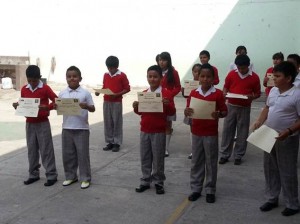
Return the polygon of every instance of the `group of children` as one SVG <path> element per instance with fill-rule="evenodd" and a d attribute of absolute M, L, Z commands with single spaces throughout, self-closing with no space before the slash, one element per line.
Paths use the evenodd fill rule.
<path fill-rule="evenodd" d="M 197 64 L 192 68 L 194 80 L 199 80 L 199 87 L 190 93 L 184 112 L 186 124 L 191 125 L 191 166 L 190 183 L 192 192 L 188 198 L 191 202 L 200 198 L 205 178 L 206 202 L 211 203 L 215 202 L 219 147 L 218 146 L 218 124 L 219 118 L 225 118 L 221 144 L 219 164 L 225 164 L 234 151 L 234 165 L 240 165 L 245 154 L 250 123 L 250 112 L 252 100 L 261 97 L 259 76 L 253 71 L 253 66 L 244 46 L 239 46 L 236 51 L 236 57 L 226 78 L 223 91 L 215 87 L 219 82 L 218 72 L 217 68 L 209 64 L 210 55 L 208 51 L 201 51 L 199 56 L 201 64 Z M 283 53 L 276 53 L 273 57 L 275 67 L 267 70 L 264 82 L 269 96 L 265 107 L 260 116 L 252 127 L 259 128 L 265 121 L 268 126 L 278 131 L 279 135 L 271 154 L 264 153 L 264 167 L 266 179 L 266 193 L 268 200 L 260 209 L 265 212 L 278 206 L 278 197 L 282 186 L 287 208 L 281 213 L 287 216 L 295 214 L 299 211 L 297 174 L 297 157 L 299 140 L 298 133 L 300 126 L 300 88 L 300 75 L 296 76 L 299 72 L 300 58 L 297 54 L 289 55 L 290 62 L 283 62 Z M 152 181 L 155 186 L 157 194 L 164 194 L 164 163 L 165 157 L 169 155 L 169 147 L 172 131 L 172 121 L 176 121 L 176 112 L 174 97 L 180 92 L 181 88 L 179 76 L 172 64 L 171 55 L 167 52 L 163 52 L 156 57 L 157 64 L 149 67 L 147 71 L 147 80 L 150 86 L 143 92 L 154 92 L 161 95 L 163 100 L 163 113 L 139 112 L 139 102 L 133 102 L 133 109 L 135 113 L 141 116 L 140 141 L 140 150 L 142 177 L 139 185 L 135 190 L 140 193 L 150 188 Z M 90 93 L 83 89 L 79 84 L 82 79 L 80 70 L 72 65 L 66 72 L 68 87 L 59 94 L 59 98 L 75 98 L 80 100 L 81 114 L 77 116 L 63 116 L 62 147 L 65 180 L 62 186 L 67 186 L 78 181 L 77 172 L 78 166 L 82 189 L 89 188 L 91 179 L 91 173 L 89 155 L 89 136 L 88 113 L 96 110 Z M 40 81 L 40 72 L 38 66 L 30 65 L 26 71 L 28 84 L 21 89 L 21 97 L 40 98 L 41 102 L 38 118 L 26 118 L 26 131 L 29 165 L 29 178 L 23 184 L 31 184 L 39 179 L 39 153 L 41 153 L 42 163 L 46 170 L 47 181 L 44 186 L 52 186 L 57 180 L 57 176 L 50 125 L 48 120 L 49 110 L 58 108 L 54 101 L 57 97 L 50 87 Z M 104 74 L 103 81 L 103 89 L 110 89 L 114 94 L 104 95 L 103 111 L 105 140 L 107 144 L 102 150 L 118 152 L 122 143 L 123 134 L 122 107 L 122 96 L 130 91 L 130 86 L 126 75 L 118 69 L 119 61 L 117 57 L 111 56 L 105 61 L 109 72 Z M 211 115 L 211 119 L 192 119 L 193 109 L 190 104 L 192 98 L 216 103 L 215 111 Z M 267 87 L 268 73 L 273 73 L 275 88 Z M 246 99 L 236 98 L 226 98 L 227 93 L 242 94 Z M 19 106 L 14 102 L 13 107 Z M 290 152 L 285 152 L 288 147 Z"/>

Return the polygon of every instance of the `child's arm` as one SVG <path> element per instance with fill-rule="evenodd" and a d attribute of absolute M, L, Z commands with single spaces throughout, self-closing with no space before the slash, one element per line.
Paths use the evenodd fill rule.
<path fill-rule="evenodd" d="M 288 128 L 283 131 L 279 133 L 278 137 L 275 138 L 279 140 L 283 140 L 285 139 L 290 135 L 291 135 L 295 132 L 299 130 L 300 130 L 300 119 L 298 119 L 295 123 Z"/>
<path fill-rule="evenodd" d="M 79 106 L 83 109 L 85 109 L 89 111 L 90 112 L 94 112 L 95 110 L 95 106 L 93 105 L 89 105 L 86 103 L 80 103 Z"/>
<path fill-rule="evenodd" d="M 250 129 L 255 130 L 259 128 L 266 120 L 268 116 L 269 109 L 270 108 L 266 105 L 263 109 L 256 121 L 251 125 Z"/>
<path fill-rule="evenodd" d="M 138 101 L 134 101 L 132 105 L 135 113 L 139 115 L 140 115 L 142 114 L 138 112 L 138 106 L 139 102 Z"/>
<path fill-rule="evenodd" d="M 48 97 L 51 101 L 52 102 L 48 104 L 50 105 L 45 105 L 41 104 L 39 105 L 39 109 L 42 110 L 48 111 L 53 110 L 56 97 L 57 98 L 58 98 L 57 96 L 49 86 L 45 85 L 45 88 L 47 88 L 47 95 Z"/>

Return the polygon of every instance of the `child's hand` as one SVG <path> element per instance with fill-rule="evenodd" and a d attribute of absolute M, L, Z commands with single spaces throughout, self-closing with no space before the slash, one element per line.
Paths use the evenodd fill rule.
<path fill-rule="evenodd" d="M 250 130 L 254 131 L 263 125 L 262 124 L 260 121 L 255 121 L 250 128 Z"/>
<path fill-rule="evenodd" d="M 11 105 L 15 108 L 13 109 L 17 109 L 18 105 L 19 106 L 18 102 L 16 102 Z"/>
<path fill-rule="evenodd" d="M 266 86 L 269 79 L 268 77 L 265 77 L 263 81 L 264 86 Z"/>
<path fill-rule="evenodd" d="M 88 107 L 87 103 L 82 103 L 84 102 L 80 103 L 79 102 L 79 106 L 83 109 L 88 109 Z"/>
<path fill-rule="evenodd" d="M 166 98 L 163 98 L 162 102 L 164 103 L 162 104 L 168 105 L 170 102 L 170 100 Z"/>
<path fill-rule="evenodd" d="M 134 101 L 132 105 L 134 109 L 138 109 L 138 106 L 139 102 L 138 101 Z"/>
<path fill-rule="evenodd" d="M 220 118 L 220 111 L 216 111 L 212 112 L 211 116 L 216 120 Z"/>
<path fill-rule="evenodd" d="M 53 109 L 56 110 L 57 110 L 57 104 L 55 103 L 53 103 Z"/>
<path fill-rule="evenodd" d="M 185 108 L 184 113 L 185 116 L 190 117 L 193 113 L 193 109 L 191 108 L 187 108 L 189 107 Z"/>
<path fill-rule="evenodd" d="M 49 109 L 48 105 L 44 105 L 40 104 L 39 107 L 40 110 L 49 111 Z"/>
<path fill-rule="evenodd" d="M 119 97 L 119 95 L 115 93 L 114 93 L 110 95 L 109 95 L 111 99 L 115 99 L 115 98 Z"/>
<path fill-rule="evenodd" d="M 95 95 L 98 96 L 101 94 L 99 92 L 95 92 Z"/>
<path fill-rule="evenodd" d="M 290 131 L 287 129 L 279 133 L 278 137 L 276 137 L 276 139 L 281 141 L 286 139 L 290 134 Z"/>

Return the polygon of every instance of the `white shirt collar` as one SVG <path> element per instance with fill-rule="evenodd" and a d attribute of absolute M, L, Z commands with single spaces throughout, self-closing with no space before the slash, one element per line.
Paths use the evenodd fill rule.
<path fill-rule="evenodd" d="M 251 69 L 247 70 L 249 71 L 244 75 L 239 72 L 238 69 L 236 71 L 241 79 L 243 79 L 247 77 L 252 75 L 252 73 Z"/>
<path fill-rule="evenodd" d="M 157 93 L 161 93 L 162 89 L 162 87 L 160 86 L 154 91 L 153 92 Z M 150 88 L 148 88 L 147 92 L 152 92 Z"/>
<path fill-rule="evenodd" d="M 30 84 L 26 84 L 28 85 L 25 87 L 29 89 L 33 92 L 39 88 L 42 88 L 43 87 L 43 83 L 40 79 L 39 82 L 39 83 L 35 89 L 32 89 L 32 87 Z"/>
<path fill-rule="evenodd" d="M 112 75 L 110 72 L 108 72 L 111 77 L 113 77 L 121 74 L 121 71 L 119 69 L 117 72 Z"/>
<path fill-rule="evenodd" d="M 215 87 L 214 86 L 210 86 L 212 87 L 204 94 L 201 88 L 201 84 L 196 90 L 198 93 L 199 91 L 199 94 L 205 97 L 216 91 Z"/>
<path fill-rule="evenodd" d="M 168 71 L 168 69 L 164 71 L 162 71 L 162 75 L 164 76 Z"/>
<path fill-rule="evenodd" d="M 285 97 L 286 96 L 290 96 L 294 94 L 295 90 L 295 89 L 298 87 L 294 86 L 293 87 L 286 91 L 282 93 L 280 93 L 278 88 L 276 87 L 273 87 L 272 89 L 273 91 L 276 91 L 276 94 L 279 96 Z M 273 88 L 275 89 L 273 90 Z"/>
<path fill-rule="evenodd" d="M 71 89 L 68 85 L 67 90 L 70 92 L 74 92 L 72 91 L 77 92 L 80 90 L 81 86 L 79 85 L 77 89 L 73 90 L 75 89 Z"/>

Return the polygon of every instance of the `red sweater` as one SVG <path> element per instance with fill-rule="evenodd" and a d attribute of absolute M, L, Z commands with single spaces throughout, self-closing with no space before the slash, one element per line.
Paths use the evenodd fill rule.
<path fill-rule="evenodd" d="M 269 94 L 271 89 L 272 89 L 271 85 L 269 88 L 267 85 L 268 84 L 264 82 L 263 84 L 266 88 L 265 87 L 265 92 L 268 97 Z M 273 73 L 274 66 L 273 68 L 273 66 L 269 68 L 268 68 L 266 72 L 265 76 L 266 78 L 268 73 Z"/>
<path fill-rule="evenodd" d="M 21 90 L 21 97 L 26 98 L 40 98 L 40 105 L 48 105 L 49 110 L 52 110 L 53 108 L 53 103 L 55 102 L 55 98 L 59 98 L 57 96 L 49 86 L 45 84 L 44 83 L 42 88 L 38 88 L 33 92 L 28 88 L 25 87 L 28 85 L 23 86 Z M 43 122 L 48 120 L 49 112 L 50 111 L 40 110 L 39 109 L 38 116 L 39 117 L 28 117 L 26 118 L 26 122 L 32 123 L 36 123 Z M 49 105 L 49 98 L 52 101 Z"/>
<path fill-rule="evenodd" d="M 192 119 L 192 128 L 191 132 L 195 135 L 200 136 L 217 136 L 218 134 L 218 118 L 217 120 L 213 119 Z M 221 90 L 217 89 L 216 90 L 216 91 L 205 97 L 195 90 L 192 90 L 192 91 L 187 101 L 187 107 L 189 107 L 191 98 L 192 97 L 207 101 L 215 101 L 216 103 L 216 111 L 226 111 L 227 113 L 227 107 L 225 103 L 225 99 Z"/>
<path fill-rule="evenodd" d="M 105 73 L 103 79 L 103 89 L 109 88 L 113 93 L 118 93 L 124 90 L 126 90 L 130 91 L 130 87 L 129 82 L 125 73 L 121 72 L 122 73 L 114 76 L 112 76 L 108 73 Z M 104 95 L 104 101 L 115 102 L 122 102 L 122 100 L 123 96 L 118 97 L 116 98 L 112 98 L 108 95 Z"/>
<path fill-rule="evenodd" d="M 172 101 L 173 97 L 171 93 L 171 92 L 164 88 L 162 88 L 162 97 L 170 100 L 170 103 L 167 105 L 164 104 L 163 111 L 165 112 L 161 113 L 150 113 L 142 112 L 143 113 L 138 112 L 138 109 L 134 109 L 134 112 L 139 115 L 141 115 L 141 120 L 140 124 L 141 126 L 140 130 L 143 132 L 148 133 L 163 133 L 166 131 L 167 121 L 167 116 L 171 116 L 175 114 L 176 110 Z M 147 90 L 143 91 L 146 92 Z"/>
<path fill-rule="evenodd" d="M 219 82 L 218 69 L 214 66 L 212 66 L 214 71 L 214 78 L 213 85 L 215 85 L 219 84 Z"/>
<path fill-rule="evenodd" d="M 179 75 L 177 71 L 173 68 L 173 70 L 174 82 L 172 83 L 168 83 L 167 78 L 167 74 L 164 75 L 162 81 L 161 80 L 161 85 L 162 87 L 167 89 L 171 92 L 172 96 L 173 97 L 177 95 L 181 90 L 181 87 Z"/>
<path fill-rule="evenodd" d="M 228 74 L 225 80 L 224 88 L 225 88 L 229 91 L 227 92 L 245 95 L 252 95 L 254 94 L 260 97 L 261 91 L 260 81 L 258 75 L 252 71 L 252 75 L 248 75 L 245 79 L 241 79 L 237 71 L 233 70 L 228 73 Z M 252 106 L 251 105 L 252 101 L 253 100 L 245 99 L 228 98 L 228 103 L 239 106 L 248 107 Z"/>

